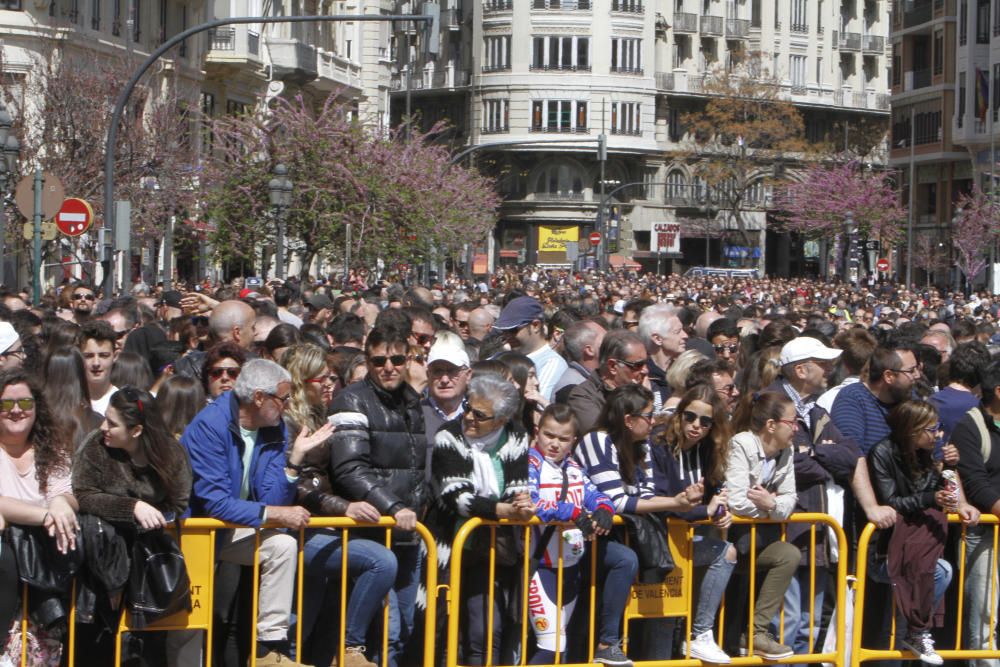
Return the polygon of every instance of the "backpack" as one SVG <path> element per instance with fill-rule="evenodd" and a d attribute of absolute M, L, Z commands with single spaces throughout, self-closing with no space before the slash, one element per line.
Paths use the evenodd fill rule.
<path fill-rule="evenodd" d="M 967 412 L 978 430 L 980 435 L 980 450 L 985 464 L 991 454 L 991 450 L 992 444 L 989 432 L 987 426 L 980 410 L 977 406 Z"/>
<path fill-rule="evenodd" d="M 127 589 L 127 601 L 129 610 L 133 616 L 133 627 L 141 628 L 159 619 L 181 611 L 192 611 L 191 586 L 183 555 L 176 539 L 165 529 L 140 532 L 133 542 L 132 566 Z"/>

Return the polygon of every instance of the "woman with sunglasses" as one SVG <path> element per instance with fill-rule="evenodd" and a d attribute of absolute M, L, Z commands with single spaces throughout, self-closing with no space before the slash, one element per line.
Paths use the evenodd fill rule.
<path fill-rule="evenodd" d="M 534 515 L 534 506 L 529 493 L 528 465 L 529 437 L 514 419 L 521 402 L 517 389 L 510 383 L 494 374 L 483 374 L 470 379 L 467 395 L 467 406 L 463 416 L 445 424 L 438 430 L 433 450 L 431 483 L 435 501 L 428 519 L 438 544 L 439 582 L 448 580 L 450 557 L 448 547 L 457 531 L 468 518 L 528 520 Z M 468 574 L 461 583 L 462 607 L 465 617 L 463 642 L 465 664 L 486 665 L 487 630 L 490 590 L 493 585 L 493 622 L 492 664 L 500 664 L 503 627 L 521 627 L 504 622 L 506 604 L 520 572 L 520 555 L 513 555 L 514 562 L 507 562 L 498 550 L 495 580 L 491 581 L 483 575 L 488 555 L 488 531 L 480 530 L 471 537 L 463 554 L 464 571 Z M 501 533 L 498 529 L 496 538 L 501 542 Z"/>
<path fill-rule="evenodd" d="M 348 575 L 353 584 L 348 598 L 345 634 L 345 667 L 369 667 L 374 664 L 364 658 L 367 631 L 396 579 L 397 559 L 386 547 L 353 531 L 350 535 L 348 554 Z M 284 352 L 283 363 L 291 376 L 291 398 L 283 415 L 291 443 L 303 428 L 314 433 L 325 424 L 327 407 L 324 397 L 324 387 L 333 385 L 324 350 L 312 344 L 295 344 Z M 339 599 L 339 594 L 333 598 L 328 591 L 338 592 L 341 579 L 342 557 L 342 531 L 337 529 L 307 530 L 304 548 L 305 579 L 302 622 L 304 638 L 309 639 L 325 599 Z M 363 522 L 377 522 L 381 515 L 371 504 L 362 501 L 351 503 L 333 493 L 329 470 L 329 445 L 313 448 L 303 460 L 298 485 L 299 502 L 315 516 L 344 516 Z M 306 647 L 312 650 L 312 661 L 318 664 L 335 663 L 336 649 L 330 639 L 340 635 L 335 627 L 329 631 L 315 632 L 311 643 L 306 640 Z"/>
<path fill-rule="evenodd" d="M 943 659 L 935 652 L 930 630 L 942 620 L 940 603 L 952 577 L 952 566 L 942 558 L 947 534 L 946 512 L 959 513 L 965 526 L 978 524 L 979 512 L 965 501 L 956 471 L 948 471 L 954 483 L 952 488 L 946 487 L 942 465 L 933 458 L 934 446 L 942 436 L 938 412 L 932 404 L 921 400 L 908 400 L 895 407 L 888 415 L 891 436 L 875 445 L 866 458 L 872 485 L 879 503 L 893 507 L 898 514 L 896 525 L 890 530 L 880 531 L 875 552 L 868 552 L 872 579 L 893 585 L 900 613 L 905 621 L 906 630 L 897 631 L 904 635 L 902 646 L 914 652 L 922 662 L 934 665 L 943 665 Z"/>
<path fill-rule="evenodd" d="M 749 413 L 743 423 L 736 421 L 736 427 L 746 428 L 731 438 L 725 477 L 727 482 L 729 510 L 736 516 L 760 519 L 787 519 L 793 512 L 797 499 L 792 448 L 793 438 L 798 428 L 798 416 L 793 401 L 783 392 L 754 393 Z M 781 643 L 770 633 L 770 625 L 781 607 L 782 599 L 799 565 L 802 553 L 795 545 L 781 540 L 777 525 L 765 525 L 756 530 L 756 567 L 765 572 L 758 592 L 753 613 L 753 654 L 769 660 L 779 660 L 795 654 L 792 648 Z M 750 532 L 744 525 L 733 528 L 733 539 L 739 553 L 745 555 L 750 551 Z M 741 640 L 741 649 L 748 645 L 745 635 Z"/>
<path fill-rule="evenodd" d="M 246 353 L 240 346 L 232 342 L 222 342 L 209 349 L 205 357 L 202 368 L 202 382 L 209 402 L 213 401 L 225 392 L 232 390 L 240 373 L 242 367 L 246 360 Z"/>
<path fill-rule="evenodd" d="M 610 500 L 619 514 L 644 515 L 659 512 L 688 512 L 703 498 L 702 484 L 693 484 L 672 496 L 657 495 L 654 485 L 651 453 L 648 444 L 654 415 L 652 392 L 641 385 L 627 384 L 617 388 L 610 393 L 598 421 L 598 429 L 585 435 L 577 447 L 576 454 L 587 475 Z M 595 661 L 614 665 L 631 664 L 621 651 L 618 621 L 627 602 L 631 584 L 640 566 L 636 552 L 618 542 L 607 542 L 605 553 L 598 555 L 606 573 L 601 611 L 601 624 Z M 664 636 L 644 627 L 641 653 L 645 659 L 666 659 L 665 649 L 653 635 Z M 652 624 L 657 630 L 661 628 L 658 622 Z"/>
<path fill-rule="evenodd" d="M 715 619 L 729 580 L 737 561 L 737 553 L 732 544 L 718 537 L 716 530 L 726 530 L 732 521 L 726 505 L 725 471 L 731 434 L 725 406 L 712 386 L 699 383 L 681 395 L 676 410 L 666 421 L 663 429 L 656 432 L 652 440 L 654 487 L 658 495 L 671 496 L 700 483 L 706 491 L 702 501 L 689 511 L 677 514 L 680 518 L 690 521 L 711 520 L 714 527 L 698 526 L 695 530 L 693 565 L 698 568 L 705 568 L 700 581 L 688 645 L 690 657 L 716 664 L 728 664 L 731 658 L 717 645 L 713 635 Z"/>

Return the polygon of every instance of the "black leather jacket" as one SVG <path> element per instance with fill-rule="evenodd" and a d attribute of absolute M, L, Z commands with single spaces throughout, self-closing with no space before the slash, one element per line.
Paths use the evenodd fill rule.
<path fill-rule="evenodd" d="M 941 475 L 937 469 L 933 468 L 914 479 L 905 466 L 896 445 L 887 439 L 877 444 L 868 454 L 867 461 L 872 485 L 879 503 L 893 507 L 900 514 L 917 514 L 935 506 L 935 494 L 941 485 Z"/>
<path fill-rule="evenodd" d="M 409 508 L 421 516 L 427 504 L 427 495 L 425 475 L 427 447 L 423 416 L 418 394 L 405 383 L 398 392 L 390 393 L 377 386 L 369 377 L 349 386 L 338 395 L 331 406 L 331 420 L 337 428 L 329 441 L 331 490 L 349 501 L 367 501 L 385 516 L 391 516 L 401 509 Z M 405 534 L 393 537 L 405 540 Z"/>

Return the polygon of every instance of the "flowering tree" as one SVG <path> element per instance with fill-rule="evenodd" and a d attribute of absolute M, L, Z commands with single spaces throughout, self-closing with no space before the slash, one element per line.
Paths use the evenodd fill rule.
<path fill-rule="evenodd" d="M 952 229 L 952 243 L 958 254 L 957 265 L 966 277 L 967 285 L 971 285 L 972 281 L 988 264 L 987 256 L 989 249 L 1000 234 L 1000 207 L 976 185 L 970 193 L 962 195 L 959 199 Z"/>
<path fill-rule="evenodd" d="M 83 61 L 68 49 L 56 48 L 37 60 L 22 88 L 4 80 L 4 100 L 15 109 L 15 133 L 21 142 L 20 170 L 26 174 L 37 165 L 60 178 L 68 197 L 81 197 L 93 205 L 97 227 L 103 215 L 103 171 L 107 130 L 115 100 L 136 65 L 125 56 Z M 136 90 L 118 136 L 115 167 L 116 179 L 115 197 L 132 201 L 134 235 L 139 243 L 161 237 L 168 217 L 193 209 L 196 194 L 193 185 L 194 145 L 186 102 L 175 78 L 148 80 Z M 86 248 L 76 244 L 77 259 L 93 259 L 81 256 Z"/>
<path fill-rule="evenodd" d="M 209 121 L 216 149 L 206 158 L 204 211 L 214 224 L 213 243 L 221 259 L 254 263 L 255 249 L 274 236 L 274 220 L 269 209 L 268 184 L 274 164 L 286 164 L 293 184 L 292 204 L 286 216 L 289 248 L 300 255 L 303 279 L 317 256 L 328 259 L 343 255 L 347 224 L 352 225 L 352 255 L 365 263 L 380 258 L 388 262 L 425 258 L 432 248 L 445 255 L 458 253 L 463 244 L 484 239 L 494 225 L 499 200 L 490 182 L 475 171 L 451 165 L 448 149 L 430 144 L 429 134 L 412 131 L 408 139 L 394 132 L 376 132 L 355 121 L 333 93 L 317 111 L 299 96 L 292 99 L 277 98 L 266 112 Z"/>
<path fill-rule="evenodd" d="M 933 232 L 920 232 L 915 235 L 913 245 L 913 265 L 925 271 L 927 284 L 929 287 L 932 274 L 947 269 L 949 265 L 949 255 L 947 249 Z"/>
<path fill-rule="evenodd" d="M 777 215 L 787 229 L 814 238 L 833 238 L 845 232 L 846 213 L 850 212 L 861 236 L 872 239 L 879 238 L 885 243 L 891 243 L 899 239 L 906 212 L 885 172 L 864 171 L 858 161 L 814 165 L 806 171 L 801 181 L 790 184 L 776 194 Z"/>

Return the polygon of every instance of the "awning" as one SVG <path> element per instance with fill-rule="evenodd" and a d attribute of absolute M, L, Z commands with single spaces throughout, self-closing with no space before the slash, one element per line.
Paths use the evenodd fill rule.
<path fill-rule="evenodd" d="M 641 270 L 642 266 L 633 259 L 635 258 L 618 255 L 609 255 L 609 263 L 612 268 L 620 268 L 628 270 Z"/>

